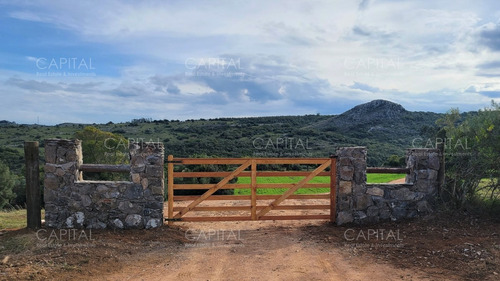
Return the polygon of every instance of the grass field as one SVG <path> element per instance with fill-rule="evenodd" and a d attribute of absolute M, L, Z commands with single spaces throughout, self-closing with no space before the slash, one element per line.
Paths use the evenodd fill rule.
<path fill-rule="evenodd" d="M 404 178 L 406 176 L 403 174 L 367 174 L 367 183 L 385 183 L 389 182 L 393 180 Z M 257 183 L 263 183 L 261 184 L 272 183 L 296 183 L 305 177 L 261 177 L 257 179 Z M 329 192 L 329 188 L 303 188 L 298 190 L 293 194 L 305 194 L 324 193 Z M 256 194 L 282 194 L 289 189 L 283 188 L 274 188 L 272 189 L 258 189 Z M 329 177 L 316 177 L 308 183 L 329 183 L 330 179 Z M 236 189 L 234 195 L 246 195 L 250 194 L 250 189 Z M 250 184 L 250 177 L 239 177 L 237 183 L 242 184 Z"/>
<path fill-rule="evenodd" d="M 16 209 L 12 210 L 4 210 L 0 211 L 0 230 L 5 229 L 12 229 L 25 228 L 27 225 L 27 218 L 26 209 Z M 42 219 L 44 219 L 44 210 L 42 210 Z"/>

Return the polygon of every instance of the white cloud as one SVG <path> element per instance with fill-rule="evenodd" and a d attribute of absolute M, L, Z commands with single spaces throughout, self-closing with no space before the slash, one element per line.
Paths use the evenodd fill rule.
<path fill-rule="evenodd" d="M 3 74 L 1 89 L 9 92 L 8 96 L 30 96 L 34 92 L 40 93 L 29 105 L 48 104 L 47 96 L 53 94 L 59 98 L 55 105 L 69 109 L 62 111 L 59 117 L 63 120 L 67 114 L 78 120 L 89 114 L 89 120 L 99 120 L 103 118 L 131 119 L 131 115 L 141 112 L 155 118 L 171 118 L 178 119 L 232 114 L 245 116 L 263 114 L 340 113 L 339 100 L 347 100 L 344 106 L 380 98 L 398 101 L 411 108 L 442 111 L 457 105 L 472 109 L 486 105 L 498 89 L 486 86 L 496 84 L 500 70 L 495 65 L 500 59 L 494 35 L 499 26 L 500 6 L 496 1 L 484 1 L 483 6 L 464 1 L 339 1 L 258 1 L 236 2 L 176 1 L 128 2 L 122 1 L 80 2 L 54 1 L 42 4 L 35 2 L 8 5 L 6 12 L 10 17 L 34 24 L 43 23 L 71 33 L 86 46 L 71 52 L 81 52 L 83 58 L 101 48 L 109 48 L 131 59 L 126 63 L 110 61 L 110 67 L 117 69 L 118 77 L 99 73 L 96 77 L 82 78 L 35 77 L 30 73 Z M 185 73 L 193 71 L 185 63 L 190 58 L 201 61 L 216 58 L 232 58 L 240 60 L 241 65 L 237 69 L 207 69 L 213 77 L 190 76 Z M 36 51 L 21 57 L 31 63 L 36 60 Z M 87 111 L 70 104 L 77 96 Z M 21 108 L 20 104 L 11 97 L 6 102 L 14 107 Z M 8 51 L 0 49 L 1 58 L 10 56 Z M 13 108 L 5 116 L 18 116 Z M 62 44 L 60 54 L 68 46 Z M 203 64 L 199 69 L 207 70 Z"/>
<path fill-rule="evenodd" d="M 184 83 L 186 84 L 181 84 L 177 86 L 180 90 L 183 93 L 189 95 L 201 95 L 209 93 L 215 93 L 215 91 L 209 87 L 205 85 L 196 83 Z"/>

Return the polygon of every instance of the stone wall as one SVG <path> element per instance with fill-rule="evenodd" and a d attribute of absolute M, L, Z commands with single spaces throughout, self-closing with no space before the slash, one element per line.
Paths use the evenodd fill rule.
<path fill-rule="evenodd" d="M 438 186 L 439 156 L 439 151 L 434 149 L 408 149 L 407 154 L 407 167 L 410 171 L 404 184 L 366 184 L 366 163 L 367 151 L 365 147 L 348 147 L 337 150 L 337 167 L 338 173 L 337 184 L 337 211 L 336 224 L 341 225 L 347 223 L 375 223 L 382 220 L 399 220 L 405 218 L 412 218 L 432 212 L 431 204 L 436 194 Z"/>
<path fill-rule="evenodd" d="M 153 228 L 161 226 L 163 222 L 164 186 L 164 149 L 162 143 L 130 143 L 130 181 L 85 181 L 79 168 L 83 162 L 81 142 L 77 140 L 50 139 L 45 141 L 45 156 L 46 160 L 44 193 L 46 226 L 57 228 Z M 347 223 L 374 223 L 385 220 L 397 220 L 405 218 L 411 218 L 429 213 L 438 188 L 438 174 L 440 166 L 439 150 L 430 149 L 408 149 L 407 154 L 407 167 L 410 171 L 404 184 L 366 184 L 366 166 L 367 151 L 365 147 L 348 147 L 337 150 L 337 211 L 336 224 L 341 225 Z"/>
<path fill-rule="evenodd" d="M 78 167 L 83 163 L 81 144 L 80 140 L 71 140 L 51 139 L 45 141 L 45 155 L 46 153 L 44 196 L 45 206 L 45 219 L 47 227 L 64 228 L 152 228 L 161 226 L 163 222 L 164 182 L 164 149 L 162 143 L 130 143 L 130 175 L 131 181 L 84 181 Z"/>

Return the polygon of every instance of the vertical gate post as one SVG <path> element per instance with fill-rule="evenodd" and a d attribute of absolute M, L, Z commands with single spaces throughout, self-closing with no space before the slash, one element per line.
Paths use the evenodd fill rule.
<path fill-rule="evenodd" d="M 172 222 L 173 216 L 174 192 L 173 188 L 174 184 L 174 165 L 172 161 L 173 161 L 173 155 L 168 155 L 167 161 L 168 163 L 168 171 L 167 169 L 168 177 L 168 181 L 167 185 L 168 193 L 168 225 L 173 225 L 173 220 Z"/>
<path fill-rule="evenodd" d="M 25 159 L 26 171 L 26 193 L 27 215 L 27 227 L 31 229 L 37 229 L 41 227 L 41 197 L 39 179 L 39 143 L 35 141 L 31 142 L 26 141 L 24 144 Z"/>
<path fill-rule="evenodd" d="M 257 208 L 257 204 L 256 199 L 257 195 L 256 186 L 257 188 L 256 175 L 257 171 L 256 164 L 256 160 L 252 158 L 251 169 L 251 217 L 252 221 L 257 219 L 256 212 Z"/>
<path fill-rule="evenodd" d="M 336 170 L 337 156 L 335 155 L 331 155 L 330 158 L 331 158 L 330 177 L 330 220 L 333 224 L 334 223 L 336 219 L 336 199 L 337 179 L 337 174 Z"/>

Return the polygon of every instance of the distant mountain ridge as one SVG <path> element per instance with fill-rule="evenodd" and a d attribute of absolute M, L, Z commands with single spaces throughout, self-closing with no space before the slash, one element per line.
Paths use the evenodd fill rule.
<path fill-rule="evenodd" d="M 92 124 L 102 130 L 122 135 L 126 138 L 136 140 L 159 141 L 164 143 L 166 154 L 173 154 L 177 157 L 187 157 L 195 155 L 226 157 L 326 157 L 335 152 L 339 146 L 366 146 L 368 150 L 368 164 L 372 166 L 381 166 L 389 156 L 393 154 L 403 156 L 405 149 L 411 147 L 415 138 L 426 138 L 437 131 L 436 121 L 444 114 L 429 112 L 415 112 L 409 111 L 399 104 L 384 100 L 376 100 L 356 106 L 340 115 L 316 115 L 233 118 L 225 118 L 178 121 L 179 120 L 167 120 L 135 119 L 129 122 L 121 123 Z M 3 120 L 0 147 L 15 148 L 19 153 L 19 159 L 22 159 L 22 149 L 24 140 L 39 140 L 43 148 L 43 140 L 50 138 L 73 138 L 75 132 L 84 128 L 87 124 L 64 123 L 54 126 L 22 125 Z M 277 146 L 262 148 L 262 143 L 278 143 L 285 138 L 308 143 L 308 148 L 303 150 Z"/>

